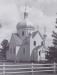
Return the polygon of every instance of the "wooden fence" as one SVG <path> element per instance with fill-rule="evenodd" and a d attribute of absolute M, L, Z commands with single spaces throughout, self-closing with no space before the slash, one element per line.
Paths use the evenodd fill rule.
<path fill-rule="evenodd" d="M 6 65 L 4 62 L 3 65 L 0 65 L 0 75 L 13 74 L 28 73 L 32 73 L 32 74 L 33 75 L 33 73 L 37 72 L 43 72 L 43 73 L 47 72 L 51 72 L 56 73 L 57 71 L 57 64 L 56 63 L 50 64 L 33 64 L 35 63 L 27 64 L 20 64 L 10 65 Z"/>

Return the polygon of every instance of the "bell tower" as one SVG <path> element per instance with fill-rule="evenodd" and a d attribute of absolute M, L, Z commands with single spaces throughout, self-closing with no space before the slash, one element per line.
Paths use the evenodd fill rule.
<path fill-rule="evenodd" d="M 27 20 L 28 16 L 27 5 L 27 0 L 25 0 L 24 9 L 23 16 L 23 20 L 22 21 L 18 23 L 16 27 L 17 27 L 17 34 L 22 38 L 20 39 L 24 39 L 29 36 L 29 32 L 30 34 L 33 29 L 34 31 L 34 27 L 30 25 L 29 26 Z"/>

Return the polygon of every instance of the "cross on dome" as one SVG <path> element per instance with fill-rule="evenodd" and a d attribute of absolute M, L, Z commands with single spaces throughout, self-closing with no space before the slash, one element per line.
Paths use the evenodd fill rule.
<path fill-rule="evenodd" d="M 24 19 L 25 21 L 28 16 L 27 8 L 27 4 L 25 2 L 25 8 L 24 15 Z"/>

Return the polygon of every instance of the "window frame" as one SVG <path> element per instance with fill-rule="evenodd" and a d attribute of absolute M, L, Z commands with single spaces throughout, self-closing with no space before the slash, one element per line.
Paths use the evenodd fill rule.
<path fill-rule="evenodd" d="M 22 36 L 24 36 L 24 31 L 22 31 Z"/>
<path fill-rule="evenodd" d="M 23 48 L 23 55 L 25 55 L 25 48 Z"/>
<path fill-rule="evenodd" d="M 33 42 L 34 46 L 36 46 L 36 41 Z"/>
<path fill-rule="evenodd" d="M 39 55 L 40 57 L 40 52 L 42 51 L 39 51 Z"/>

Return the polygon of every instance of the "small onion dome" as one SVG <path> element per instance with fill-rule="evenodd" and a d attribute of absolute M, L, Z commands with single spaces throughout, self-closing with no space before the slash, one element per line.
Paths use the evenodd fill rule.
<path fill-rule="evenodd" d="M 26 22 L 19 22 L 16 27 L 17 29 L 17 30 L 26 28 L 27 25 Z"/>

